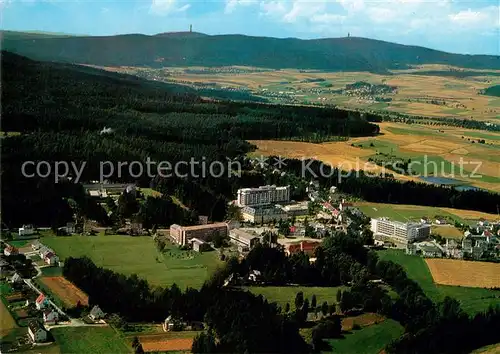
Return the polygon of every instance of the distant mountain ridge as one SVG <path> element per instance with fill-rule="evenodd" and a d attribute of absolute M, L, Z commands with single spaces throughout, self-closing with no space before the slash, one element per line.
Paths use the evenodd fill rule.
<path fill-rule="evenodd" d="M 90 37 L 47 37 L 41 36 L 24 38 L 20 33 L 16 36 L 2 32 L 3 49 L 34 59 L 106 66 L 147 66 L 151 67 L 174 66 L 206 66 L 210 67 L 235 65 L 261 67 L 276 69 L 287 68 L 335 71 L 359 71 L 384 72 L 390 69 L 403 69 L 413 65 L 432 64 L 441 64 L 478 69 L 500 69 L 500 56 L 452 54 L 422 47 L 404 45 L 370 39 L 355 37 L 305 40 L 292 38 L 282 39 L 267 37 L 253 37 L 241 35 L 210 35 L 194 32 L 176 32 L 153 35 L 132 34 L 126 35 Z"/>

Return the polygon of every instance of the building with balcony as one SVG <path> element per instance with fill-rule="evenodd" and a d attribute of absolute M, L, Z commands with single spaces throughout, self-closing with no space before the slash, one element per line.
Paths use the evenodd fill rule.
<path fill-rule="evenodd" d="M 377 219 L 371 219 L 371 229 L 375 237 L 385 237 L 391 240 L 399 243 L 406 244 L 429 237 L 431 229 L 431 226 L 427 224 L 417 223 L 404 223 L 390 220 L 386 218 L 381 218 Z"/>
<path fill-rule="evenodd" d="M 239 189 L 237 193 L 237 204 L 242 207 L 247 206 L 254 206 L 270 204 L 277 203 L 290 202 L 290 186 L 286 186 L 278 187 L 274 185 L 268 185 L 266 186 L 261 186 L 257 188 L 249 188 Z"/>

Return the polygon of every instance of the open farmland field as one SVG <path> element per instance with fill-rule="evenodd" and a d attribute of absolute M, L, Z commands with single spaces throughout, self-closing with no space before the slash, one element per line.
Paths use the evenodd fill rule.
<path fill-rule="evenodd" d="M 418 256 L 412 256 L 406 255 L 404 251 L 398 250 L 384 250 L 378 252 L 380 259 L 394 262 L 403 266 L 406 271 L 409 278 L 417 282 L 422 288 L 425 293 L 434 301 L 442 301 L 447 295 L 460 301 L 462 308 L 470 314 L 474 314 L 480 311 L 484 311 L 490 306 L 500 305 L 500 291 L 480 288 L 442 285 L 434 283 L 431 273 L 426 263 L 425 259 Z"/>
<path fill-rule="evenodd" d="M 475 350 L 470 354 L 499 354 L 500 352 L 500 344 L 495 344 L 487 346 Z"/>
<path fill-rule="evenodd" d="M 342 331 L 351 331 L 354 325 L 357 325 L 361 327 L 366 327 L 383 322 L 385 319 L 385 317 L 379 314 L 375 313 L 365 313 L 358 316 L 351 317 L 347 317 L 342 319 Z"/>
<path fill-rule="evenodd" d="M 42 277 L 40 281 L 41 281 L 43 285 L 49 289 L 52 294 L 58 298 L 68 307 L 75 307 L 79 303 L 84 306 L 88 306 L 88 296 L 73 284 L 63 277 Z"/>
<path fill-rule="evenodd" d="M 163 254 L 158 252 L 151 237 L 136 237 L 117 235 L 100 235 L 95 237 L 81 236 L 62 237 L 48 236 L 43 238 L 42 242 L 56 251 L 59 256 L 63 259 L 70 256 L 75 257 L 89 256 L 97 265 L 127 275 L 136 274 L 140 277 L 146 279 L 151 285 L 166 286 L 175 283 L 182 289 L 188 286 L 193 287 L 200 287 L 220 262 L 215 252 L 198 253 L 193 251 L 182 251 L 172 244 L 168 244 Z"/>
<path fill-rule="evenodd" d="M 444 217 L 450 222 L 459 221 L 457 222 L 468 224 L 474 223 L 481 218 L 491 221 L 495 221 L 500 219 L 498 215 L 474 211 L 447 208 L 412 205 L 375 203 L 367 202 L 356 202 L 355 205 L 365 214 L 371 218 L 386 217 L 402 222 L 411 221 L 420 221 L 421 217 L 426 217 L 432 220 L 436 217 Z M 458 238 L 458 231 L 462 237 L 464 234 L 449 225 L 443 226 L 435 226 L 433 231 L 436 231 L 444 237 L 447 233 L 449 237 L 455 234 Z"/>
<path fill-rule="evenodd" d="M 82 354 L 86 354 L 90 353 L 97 354 L 103 354 L 114 353 L 118 354 L 127 353 L 132 353 L 132 348 L 127 346 L 124 340 L 110 327 L 59 327 L 51 330 L 52 334 L 59 345 L 61 353 Z"/>
<path fill-rule="evenodd" d="M 426 263 L 429 268 L 435 283 L 445 285 L 472 287 L 489 288 L 500 287 L 500 264 L 495 263 L 447 259 L 425 259 Z"/>
<path fill-rule="evenodd" d="M 454 117 L 496 122 L 500 116 L 500 98 L 480 94 L 481 90 L 500 83 L 500 70 L 478 70 L 454 68 L 443 65 L 424 65 L 417 68 L 405 70 L 393 70 L 390 74 L 382 75 L 364 72 L 328 72 L 287 69 L 276 70 L 239 67 L 231 67 L 235 69 L 244 69 L 244 72 L 237 72 L 226 69 L 218 70 L 200 71 L 201 67 L 174 67 L 158 69 L 148 69 L 131 67 L 113 68 L 102 68 L 107 70 L 139 75 L 145 77 L 153 77 L 157 80 L 175 81 L 185 84 L 197 85 L 208 83 L 218 88 L 249 89 L 253 95 L 265 97 L 272 102 L 299 103 L 305 104 L 318 103 L 336 104 L 343 107 L 390 111 L 420 116 L 439 117 Z M 347 85 L 363 81 L 374 85 L 388 85 L 397 87 L 396 93 L 363 95 L 340 92 Z M 376 102 L 374 96 L 390 98 L 391 102 Z"/>
<path fill-rule="evenodd" d="M 500 192 L 500 139 L 500 134 L 494 133 L 488 133 L 490 140 L 486 139 L 484 144 L 478 143 L 479 138 L 467 137 L 467 133 L 478 133 L 478 131 L 443 126 L 409 125 L 401 123 L 378 123 L 381 129 L 381 134 L 375 137 L 353 138 L 346 142 L 330 142 L 318 144 L 302 142 L 266 140 L 251 140 L 250 142 L 258 147 L 254 155 L 276 155 L 288 158 L 314 158 L 332 166 L 345 170 L 364 170 L 372 172 L 390 174 L 401 180 L 410 180 L 425 182 L 421 177 L 437 178 L 437 183 L 450 183 L 449 180 L 460 186 L 471 186 Z M 403 175 L 369 162 L 369 158 L 376 158 L 380 154 L 390 155 L 395 159 L 407 161 L 411 160 L 411 169 L 416 176 Z"/>
<path fill-rule="evenodd" d="M 13 329 L 17 328 L 17 325 L 15 321 L 9 311 L 5 305 L 4 301 L 0 301 L 0 339 L 3 338 L 9 334 Z"/>
<path fill-rule="evenodd" d="M 388 319 L 380 323 L 365 327 L 359 330 L 351 331 L 353 333 L 345 334 L 345 338 L 339 339 L 334 339 L 326 340 L 331 347 L 331 351 L 326 351 L 321 353 L 333 353 L 350 354 L 354 353 L 359 354 L 379 354 L 384 348 L 388 344 L 402 335 L 404 331 L 403 327 L 398 322 Z"/>
<path fill-rule="evenodd" d="M 311 301 L 312 295 L 316 295 L 318 305 L 321 305 L 325 300 L 330 304 L 337 303 L 336 296 L 338 289 L 345 290 L 347 287 L 315 287 L 293 286 L 275 286 L 263 287 L 253 286 L 248 288 L 248 290 L 257 295 L 261 294 L 270 302 L 276 302 L 284 310 L 286 303 L 290 303 L 290 309 L 293 311 L 295 307 L 294 302 L 297 293 L 302 291 L 304 295 L 304 299 L 307 298 Z"/>
<path fill-rule="evenodd" d="M 191 331 L 184 331 L 180 332 L 160 333 L 154 334 L 138 335 L 139 340 L 141 343 L 145 352 L 190 352 L 194 338 L 194 337 L 201 332 Z M 131 344 L 133 337 L 128 337 L 127 340 Z"/>

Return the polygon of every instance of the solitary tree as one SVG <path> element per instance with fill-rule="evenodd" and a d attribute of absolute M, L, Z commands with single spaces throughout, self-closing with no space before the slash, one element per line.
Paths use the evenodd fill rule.
<path fill-rule="evenodd" d="M 289 313 L 290 309 L 290 304 L 287 302 L 285 306 L 285 313 Z"/>
<path fill-rule="evenodd" d="M 342 298 L 342 291 L 339 289 L 337 292 L 336 297 L 337 303 L 340 303 Z"/>
<path fill-rule="evenodd" d="M 330 315 L 331 315 L 335 314 L 336 310 L 336 305 L 334 304 L 330 304 L 328 308 L 328 311 Z"/>
<path fill-rule="evenodd" d="M 296 294 L 295 301 L 295 308 L 296 310 L 301 309 L 304 304 L 304 296 L 302 291 Z"/>
<path fill-rule="evenodd" d="M 321 310 L 323 316 L 327 316 L 328 312 L 328 304 L 326 301 L 322 303 Z"/>

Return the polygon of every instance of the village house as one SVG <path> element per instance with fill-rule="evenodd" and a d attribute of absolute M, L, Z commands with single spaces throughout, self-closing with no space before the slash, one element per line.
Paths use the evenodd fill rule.
<path fill-rule="evenodd" d="M 44 294 L 40 294 L 37 298 L 35 302 L 35 305 L 37 310 L 41 310 L 46 308 L 49 306 L 49 302 L 45 295 Z"/>
<path fill-rule="evenodd" d="M 43 320 L 45 324 L 51 325 L 55 325 L 57 322 L 59 317 L 58 313 L 54 309 L 48 308 L 43 312 Z"/>
<path fill-rule="evenodd" d="M 422 253 L 423 256 L 429 258 L 441 258 L 443 254 L 440 248 L 432 245 L 424 245 L 420 247 L 418 247 Z"/>
<path fill-rule="evenodd" d="M 16 247 L 9 245 L 4 249 L 4 255 L 7 256 L 15 255 L 19 254 L 19 250 Z"/>
<path fill-rule="evenodd" d="M 435 224 L 440 225 L 446 225 L 447 223 L 446 219 L 442 218 L 438 218 L 435 220 Z"/>
<path fill-rule="evenodd" d="M 171 315 L 169 315 L 165 320 L 162 326 L 164 331 L 164 332 L 175 331 L 179 331 L 183 329 L 183 324 L 182 320 Z"/>
<path fill-rule="evenodd" d="M 23 281 L 22 277 L 16 272 L 9 281 L 13 284 L 18 283 L 22 283 Z"/>
<path fill-rule="evenodd" d="M 58 256 L 51 252 L 47 253 L 44 259 L 44 262 L 49 265 L 53 266 L 58 264 L 59 260 Z"/>
<path fill-rule="evenodd" d="M 33 251 L 38 251 L 43 245 L 37 240 L 33 242 L 32 241 L 31 247 Z"/>
<path fill-rule="evenodd" d="M 261 280 L 261 276 L 262 276 L 260 271 L 256 270 L 252 270 L 249 275 L 248 278 L 249 281 L 255 282 L 259 282 Z"/>
<path fill-rule="evenodd" d="M 105 314 L 100 308 L 98 305 L 95 305 L 92 309 L 89 314 L 89 318 L 93 320 L 94 321 L 96 321 L 103 318 L 105 315 Z"/>
<path fill-rule="evenodd" d="M 427 217 L 422 217 L 420 220 L 421 223 L 424 224 L 429 224 L 430 222 L 429 218 Z"/>
<path fill-rule="evenodd" d="M 35 230 L 33 226 L 31 225 L 23 225 L 22 227 L 18 229 L 18 233 L 19 237 L 30 236 L 34 234 L 35 234 Z"/>
<path fill-rule="evenodd" d="M 47 332 L 43 326 L 42 324 L 35 320 L 29 322 L 28 327 L 28 335 L 31 341 L 35 343 L 39 343 L 44 342 L 47 340 Z"/>

